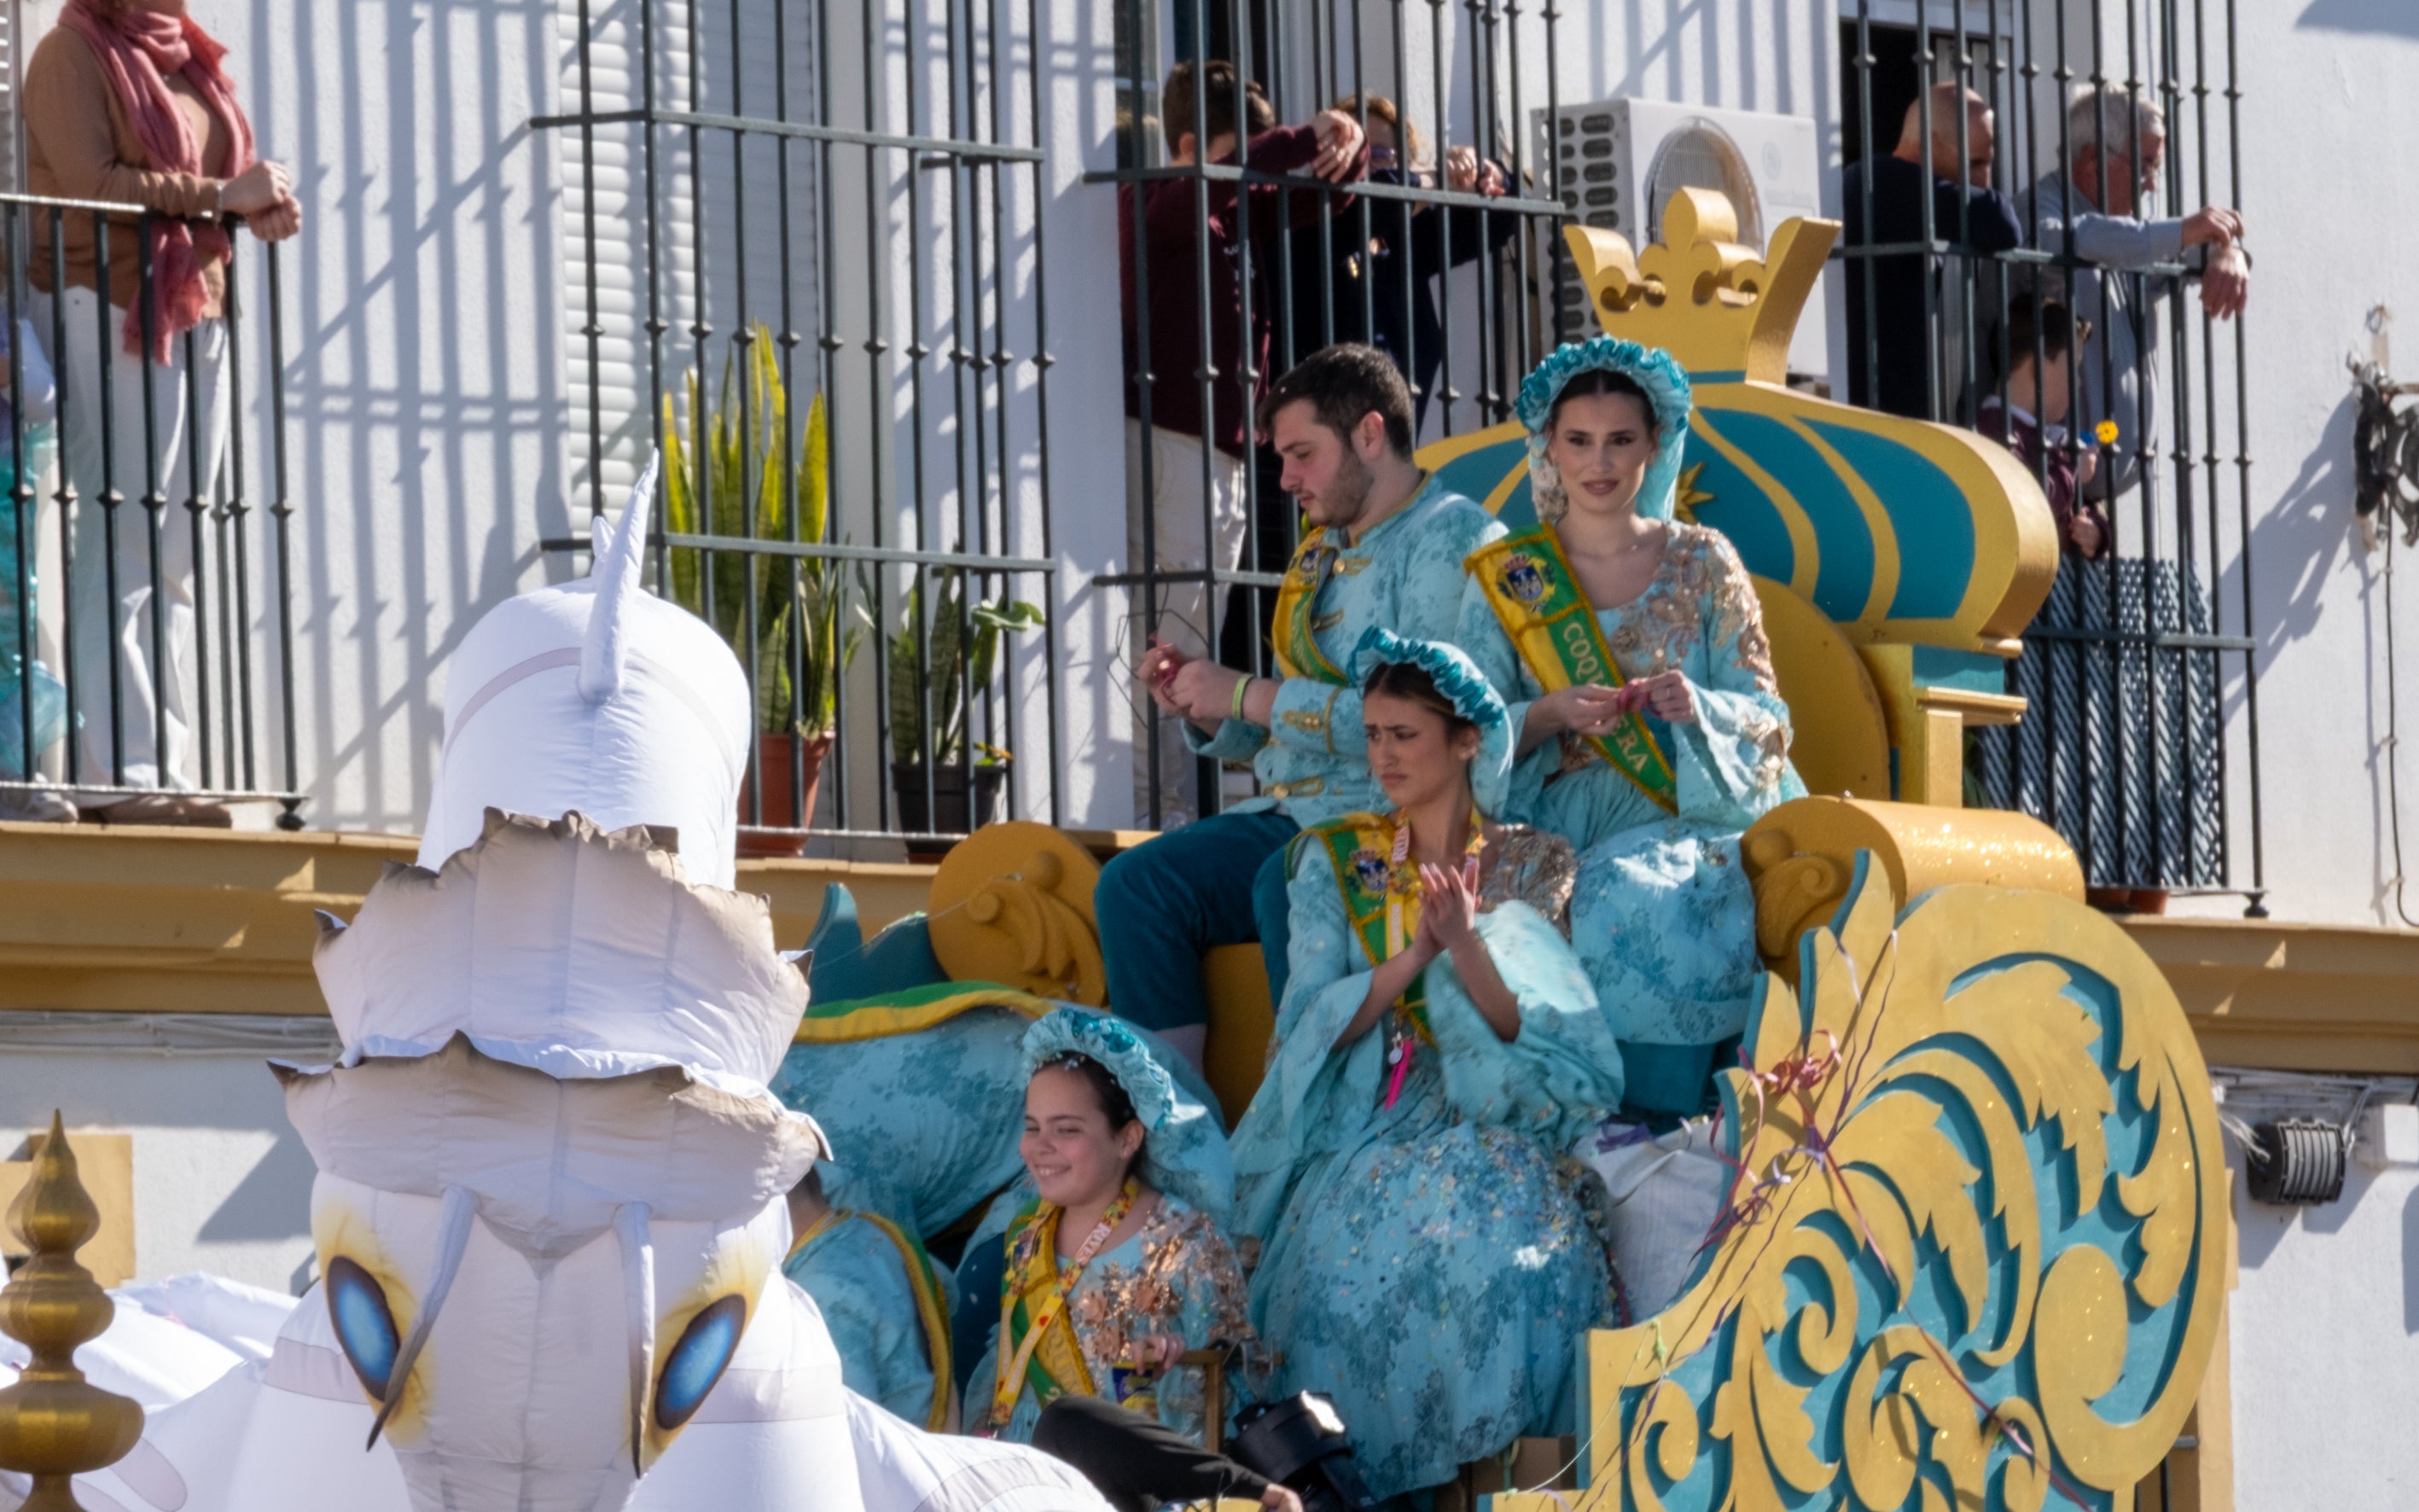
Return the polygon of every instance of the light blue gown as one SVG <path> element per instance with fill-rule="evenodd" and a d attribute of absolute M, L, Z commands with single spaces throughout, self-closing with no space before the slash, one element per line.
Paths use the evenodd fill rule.
<path fill-rule="evenodd" d="M 1607 642 L 1628 680 L 1677 669 L 1688 681 L 1698 717 L 1692 725 L 1646 720 L 1675 770 L 1678 813 L 1668 813 L 1583 742 L 1573 738 L 1531 753 L 1514 772 L 1510 816 L 1565 836 L 1580 850 L 1571 910 L 1572 940 L 1623 1052 L 1630 1115 L 1694 1114 L 1706 1103 L 1717 1046 L 1742 1032 L 1761 967 L 1754 944 L 1752 891 L 1741 863 L 1739 835 L 1765 811 L 1807 792 L 1788 762 L 1789 714 L 1778 692 L 1752 581 L 1725 536 L 1706 527 L 1673 521 L 1664 558 L 1648 588 L 1630 603 L 1597 613 Z M 1518 707 L 1543 693 L 1475 583 L 1463 599 L 1461 644 Z"/>
<path fill-rule="evenodd" d="M 782 1271 L 815 1301 L 840 1356 L 845 1386 L 919 1427 L 930 1422 L 935 1381 L 931 1345 L 903 1256 L 886 1233 L 861 1214 L 846 1211 L 791 1254 Z M 932 1263 L 943 1288 L 942 1318 L 947 1318 L 952 1303 L 948 1268 Z"/>
<path fill-rule="evenodd" d="M 1333 1048 L 1364 998 L 1372 970 L 1346 914 L 1326 847 L 1303 845 L 1292 881 L 1292 967 L 1268 1076 L 1235 1135 L 1240 1231 L 1263 1245 L 1252 1284 L 1254 1322 L 1282 1359 L 1274 1389 L 1328 1393 L 1353 1436 L 1356 1464 L 1375 1495 L 1388 1497 L 1448 1482 L 1464 1463 L 1500 1453 L 1520 1435 L 1574 1431 L 1576 1363 L 1583 1331 L 1612 1320 L 1612 1288 L 1599 1235 L 1577 1196 L 1578 1169 L 1559 1156 L 1620 1102 L 1620 1054 L 1576 958 L 1545 912 L 1558 914 L 1571 868 L 1568 848 L 1549 836 L 1516 831 L 1485 885 L 1478 930 L 1520 1009 L 1521 1033 L 1509 1044 L 1495 1038 L 1444 958 L 1427 967 L 1425 987 L 1436 1045 L 1418 1047 L 1395 1105 L 1380 1106 L 1389 1069 L 1379 1030 Z"/>
<path fill-rule="evenodd" d="M 1113 1389 L 1115 1366 L 1134 1336 L 1172 1335 L 1194 1349 L 1249 1338 L 1250 1329 L 1244 1281 L 1233 1249 L 1206 1213 L 1171 1193 L 1162 1193 L 1156 1210 L 1132 1235 L 1090 1260 L 1069 1296 L 1067 1310 L 1099 1394 L 1106 1397 Z M 1178 1366 L 1156 1383 L 1157 1417 L 1162 1424 L 1197 1443 L 1206 1443 L 1206 1386 L 1199 1368 Z M 978 1423 L 992 1403 L 998 1367 L 998 1328 L 994 1321 L 990 1345 L 969 1377 L 963 1412 L 968 1424 Z M 1001 1437 L 1029 1443 L 1043 1405 L 1026 1383 Z"/>

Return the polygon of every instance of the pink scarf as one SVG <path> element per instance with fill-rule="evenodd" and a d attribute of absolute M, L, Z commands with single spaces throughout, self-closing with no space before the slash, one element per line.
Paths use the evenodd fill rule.
<path fill-rule="evenodd" d="M 248 120 L 236 100 L 233 84 L 221 66 L 226 50 L 189 18 L 131 8 L 108 0 L 67 0 L 57 23 L 73 30 L 90 45 L 154 170 L 203 176 L 202 147 L 165 83 L 165 74 L 180 72 L 228 131 L 231 150 L 222 177 L 233 178 L 254 162 L 254 142 Z M 172 338 L 198 325 L 209 299 L 203 270 L 231 255 L 230 236 L 220 226 L 153 217 L 149 239 L 156 317 L 153 357 L 162 363 L 170 360 Z M 144 350 L 142 312 L 130 309 L 124 331 L 125 350 L 137 356 Z"/>

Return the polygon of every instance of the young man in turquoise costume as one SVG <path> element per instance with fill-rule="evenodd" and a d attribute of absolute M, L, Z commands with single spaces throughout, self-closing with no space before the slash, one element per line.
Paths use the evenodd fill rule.
<path fill-rule="evenodd" d="M 1263 795 L 1156 838 L 1109 862 L 1094 895 L 1112 1009 L 1163 1036 L 1197 1063 L 1203 1058 L 1208 1013 L 1200 963 L 1212 946 L 1260 941 L 1275 992 L 1282 994 L 1287 933 L 1286 845 L 1302 827 L 1384 803 L 1367 765 L 1359 692 L 1343 671 L 1364 634 L 1378 626 L 1412 639 L 1451 639 L 1464 591 L 1463 558 L 1504 531 L 1479 504 L 1434 482 L 1413 461 L 1412 403 L 1401 373 L 1374 347 L 1340 344 L 1313 354 L 1276 381 L 1259 405 L 1259 426 L 1284 459 L 1283 482 L 1308 525 L 1280 588 L 1272 640 L 1279 677 L 1256 677 L 1159 645 L 1141 658 L 1138 676 L 1160 708 L 1187 719 L 1186 741 L 1199 755 L 1253 762 Z"/>

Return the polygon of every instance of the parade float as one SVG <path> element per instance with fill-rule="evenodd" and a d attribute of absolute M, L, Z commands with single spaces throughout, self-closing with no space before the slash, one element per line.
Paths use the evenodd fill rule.
<path fill-rule="evenodd" d="M 1745 841 L 1767 977 L 1737 1069 L 1723 1072 L 1714 1141 L 1727 1176 L 1678 1297 L 1656 1315 L 1588 1340 L 1579 1435 L 1491 1488 L 1498 1510 L 2129 1507 L 2190 1430 L 2222 1336 L 2231 1227 L 2217 1112 L 2201 1050 L 2167 976 L 2127 931 L 2087 906 L 2073 853 L 2035 820 L 1960 806 L 1964 730 L 2023 717 L 2001 674 L 2057 567 L 2047 504 L 2007 453 L 1971 434 L 1854 409 L 1784 385 L 1781 357 L 1835 228 L 1810 220 L 1780 225 L 1764 253 L 1740 245 L 1726 201 L 1686 191 L 1642 254 L 1607 231 L 1567 232 L 1605 329 L 1673 350 L 1698 387 L 1682 509 L 1728 533 L 1756 577 L 1810 796 L 1768 814 Z M 578 1460 L 583 1505 L 657 1504 L 683 1457 L 637 1480 L 668 1440 L 647 1404 L 718 1293 L 692 1278 L 745 1273 L 753 1216 L 814 1140 L 751 1096 L 771 1075 L 763 1043 L 666 1050 L 624 1025 L 543 1053 L 502 1054 L 555 1036 L 452 1034 L 442 1013 L 410 1033 L 347 1039 L 334 1068 L 284 1073 L 320 1172 L 320 1273 L 335 1306 L 299 1309 L 275 1350 L 320 1350 L 324 1391 L 281 1419 L 252 1407 L 171 1446 L 159 1425 L 197 1424 L 190 1408 L 159 1415 L 150 1435 L 73 1381 L 63 1354 L 107 1318 L 66 1255 L 93 1232 L 57 1139 L 20 1211 L 43 1258 L 0 1300 L 0 1321 L 48 1353 L 0 1402 L 0 1465 L 41 1475 L 33 1506 L 64 1507 L 69 1473 L 89 1512 L 228 1505 L 158 1470 L 233 1435 L 322 1476 L 377 1427 L 401 1450 L 479 1432 L 480 1396 L 437 1376 L 468 1341 L 392 1310 L 366 1352 L 347 1345 L 338 1271 L 497 1329 L 486 1342 L 523 1391 L 578 1397 L 578 1419 L 517 1445 L 531 1463 Z M 764 984 L 760 1031 L 783 1018 L 801 1043 L 855 1045 L 1056 998 L 1107 1007 L 1089 896 L 1101 856 L 1122 841 L 1013 823 L 979 830 L 933 871 L 878 878 L 924 890 L 908 916 L 865 940 L 847 879 L 822 887 L 812 996 Z M 498 1194 L 439 1173 L 470 1135 L 416 1121 L 413 1139 L 339 1138 L 338 1105 L 377 1124 L 376 1078 L 484 1081 L 572 1106 L 635 1072 L 651 1110 L 732 1128 L 728 1195 L 660 1269 L 634 1263 L 651 1210 L 677 1207 L 639 1170 L 578 1175 L 588 1221 L 521 1235 L 562 1247 L 562 1307 L 579 1286 L 615 1324 L 610 1360 L 547 1347 L 544 1286 L 512 1317 L 467 1231 Z M 320 977 L 340 1017 L 366 978 L 352 961 L 406 895 L 517 846 L 593 858 L 599 895 L 639 906 L 607 872 L 661 889 L 674 868 L 658 841 L 566 817 L 553 794 L 513 794 L 516 821 L 433 816 L 423 869 L 379 882 L 352 925 L 317 947 Z M 779 1436 L 767 1383 L 740 1375 L 801 1324 L 793 1308 L 729 1309 L 686 1445 L 716 1429 Z M 1256 1087 L 1273 1019 L 1253 948 L 1212 956 L 1209 1078 L 1231 1117 Z M 1512 521 L 1528 510 L 1517 426 L 1442 442 L 1422 459 Z M 747 957 L 764 963 L 782 913 L 736 905 Z M 717 1507 L 799 1505 L 752 1473 L 712 1496 Z M 778 1447 L 852 1464 L 843 1438 Z M 377 1238 L 380 1265 L 356 1258 L 346 1235 Z M 591 681 L 575 642 L 551 654 Z M 476 683 L 455 666 L 453 714 Z M 401 1147 L 368 1175 L 370 1149 Z"/>

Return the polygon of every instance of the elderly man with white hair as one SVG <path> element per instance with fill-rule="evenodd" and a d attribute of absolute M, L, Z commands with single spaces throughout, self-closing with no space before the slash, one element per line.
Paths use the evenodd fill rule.
<path fill-rule="evenodd" d="M 2156 191 L 2167 144 L 2165 114 L 2137 89 L 2105 84 L 2082 89 L 2070 103 L 2065 129 L 2066 168 L 2044 175 L 2030 191 L 2026 208 L 2040 249 L 2083 265 L 2043 269 L 2040 294 L 2065 303 L 2092 332 L 2080 354 L 2072 413 L 2077 433 L 2109 448 L 2089 492 L 2106 500 L 2135 486 L 2159 437 L 2157 305 L 2174 291 L 2178 276 L 2199 279 L 2203 309 L 2219 319 L 2238 316 L 2248 300 L 2249 270 L 2241 214 L 2232 208 L 2210 206 L 2180 218 L 2145 219 L 2140 208 Z"/>

